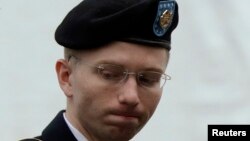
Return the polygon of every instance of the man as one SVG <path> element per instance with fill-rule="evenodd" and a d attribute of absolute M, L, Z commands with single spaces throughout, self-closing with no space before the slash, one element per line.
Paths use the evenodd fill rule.
<path fill-rule="evenodd" d="M 70 12 L 56 30 L 55 37 L 56 41 L 64 47 L 64 59 L 61 59 L 56 62 L 56 70 L 60 86 L 67 98 L 67 106 L 65 111 L 61 111 L 49 125 L 44 130 L 41 135 L 35 138 L 25 140 L 60 141 L 128 141 L 140 131 L 153 114 L 158 104 L 162 94 L 163 87 L 167 79 L 171 79 L 165 72 L 169 58 L 171 34 L 178 24 L 178 8 L 177 3 L 173 0 L 84 0 Z"/>

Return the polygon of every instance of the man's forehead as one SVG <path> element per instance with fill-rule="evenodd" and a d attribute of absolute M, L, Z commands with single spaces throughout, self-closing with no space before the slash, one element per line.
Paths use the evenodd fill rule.
<path fill-rule="evenodd" d="M 166 65 L 168 61 L 169 54 L 167 50 L 163 48 L 154 48 L 137 44 L 122 42 L 114 42 L 114 43 L 98 49 L 84 50 L 80 51 L 79 56 L 77 57 L 79 57 L 83 60 L 97 64 L 100 63 L 108 63 L 126 66 L 140 67 L 155 68 L 161 68 L 159 69 L 165 68 Z"/>

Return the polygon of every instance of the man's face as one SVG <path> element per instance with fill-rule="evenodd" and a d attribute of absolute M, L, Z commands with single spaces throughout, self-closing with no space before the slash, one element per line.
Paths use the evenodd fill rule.
<path fill-rule="evenodd" d="M 128 75 L 128 78 L 121 83 L 115 83 L 111 84 L 101 77 L 96 67 L 100 64 L 113 64 L 127 69 L 131 72 L 150 71 L 159 71 L 164 72 L 168 61 L 168 52 L 163 48 L 158 48 L 148 47 L 141 45 L 122 42 L 116 42 L 99 49 L 82 52 L 78 54 L 77 59 L 70 60 L 74 66 L 70 65 L 72 71 L 69 73 L 69 87 L 66 93 L 69 93 L 68 100 L 68 106 L 66 112 L 76 128 L 93 140 L 104 141 L 126 141 L 133 137 L 145 124 L 150 118 L 154 112 L 159 102 L 162 92 L 162 88 L 154 89 L 141 86 L 137 82 L 136 75 Z"/>

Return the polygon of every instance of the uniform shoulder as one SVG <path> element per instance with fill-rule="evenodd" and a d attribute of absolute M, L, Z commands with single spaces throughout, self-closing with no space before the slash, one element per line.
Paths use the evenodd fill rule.
<path fill-rule="evenodd" d="M 34 137 L 36 138 L 30 138 L 19 140 L 20 141 L 43 141 L 38 137 Z"/>

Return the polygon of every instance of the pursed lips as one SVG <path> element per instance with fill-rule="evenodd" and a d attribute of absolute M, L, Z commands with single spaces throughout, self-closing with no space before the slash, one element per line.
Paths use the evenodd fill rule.
<path fill-rule="evenodd" d="M 135 112 L 131 111 L 133 112 L 127 111 L 113 111 L 109 113 L 109 115 L 112 119 L 114 123 L 124 123 L 128 124 L 131 123 L 135 124 L 139 124 L 140 119 L 142 115 L 140 112 Z"/>

